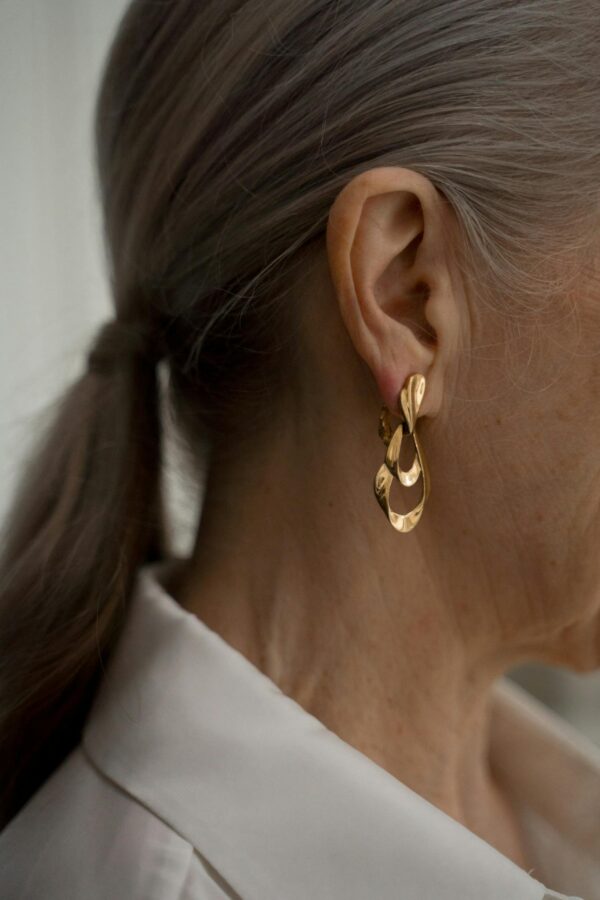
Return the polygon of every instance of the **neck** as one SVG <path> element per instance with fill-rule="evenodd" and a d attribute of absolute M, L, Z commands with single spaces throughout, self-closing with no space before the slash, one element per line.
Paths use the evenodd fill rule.
<path fill-rule="evenodd" d="M 485 621 L 485 605 L 478 602 L 475 577 L 449 581 L 435 555 L 435 541 L 424 520 L 407 536 L 394 531 L 377 505 L 360 460 L 383 458 L 383 443 L 364 453 L 365 436 L 355 435 L 363 450 L 341 441 L 344 459 L 336 462 L 321 448 L 337 446 L 320 429 L 319 440 L 299 442 L 296 433 L 281 434 L 251 470 L 269 472 L 269 481 L 249 477 L 229 468 L 225 477 L 213 467 L 209 473 L 201 522 L 191 563 L 178 592 L 180 602 L 240 651 L 284 691 L 338 735 L 439 808 L 524 865 L 509 811 L 490 770 L 488 749 L 491 685 L 511 661 L 492 639 L 498 625 Z M 348 487 L 360 486 L 351 499 Z"/>

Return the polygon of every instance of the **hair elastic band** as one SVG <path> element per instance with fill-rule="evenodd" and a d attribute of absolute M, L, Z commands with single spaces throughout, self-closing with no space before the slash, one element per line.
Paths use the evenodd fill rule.
<path fill-rule="evenodd" d="M 87 370 L 102 374 L 109 374 L 124 363 L 136 358 L 143 360 L 153 366 L 165 356 L 165 349 L 158 332 L 144 323 L 127 321 L 115 317 L 101 326 L 87 355 Z"/>

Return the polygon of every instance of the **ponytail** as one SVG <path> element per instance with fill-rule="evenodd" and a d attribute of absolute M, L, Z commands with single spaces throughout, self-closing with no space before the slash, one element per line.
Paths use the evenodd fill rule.
<path fill-rule="evenodd" d="M 28 460 L 4 527 L 0 556 L 0 828 L 6 824 L 77 741 L 100 674 L 120 628 L 138 565 L 163 557 L 166 551 L 160 480 L 161 457 L 158 376 L 156 367 L 132 353 L 111 372 L 90 367 L 60 399 L 58 411 Z"/>

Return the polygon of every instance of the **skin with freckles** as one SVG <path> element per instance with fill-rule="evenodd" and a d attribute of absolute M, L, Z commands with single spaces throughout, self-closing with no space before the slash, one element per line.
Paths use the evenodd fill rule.
<path fill-rule="evenodd" d="M 583 267 L 575 294 L 526 322 L 516 322 L 485 304 L 455 261 L 458 226 L 450 205 L 425 176 L 397 166 L 363 171 L 341 191 L 331 209 L 325 242 L 295 294 L 306 360 L 284 416 L 234 467 L 220 468 L 218 450 L 211 463 L 194 553 L 174 591 L 182 605 L 194 612 L 335 733 L 521 865 L 529 868 L 516 817 L 489 764 L 490 689 L 496 678 L 521 661 L 540 660 L 586 672 L 600 667 L 600 418 L 595 400 L 600 393 L 600 285 L 596 265 Z M 428 380 L 417 426 L 431 474 L 431 493 L 418 526 L 407 535 L 394 531 L 374 499 L 372 482 L 386 451 L 376 429 L 382 403 L 392 408 L 408 374 L 421 371 Z M 392 507 L 403 513 L 420 499 L 421 482 L 409 488 L 392 487 Z M 413 458 L 409 441 L 403 465 Z"/>

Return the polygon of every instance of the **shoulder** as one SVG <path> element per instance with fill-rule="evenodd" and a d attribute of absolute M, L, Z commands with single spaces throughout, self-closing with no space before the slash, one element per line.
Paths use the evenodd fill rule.
<path fill-rule="evenodd" d="M 117 897 L 126 897 L 131 900 L 221 900 L 226 896 L 191 845 L 159 818 L 96 770 L 78 746 L 0 834 L 0 896 L 16 900 L 111 900 Z"/>

